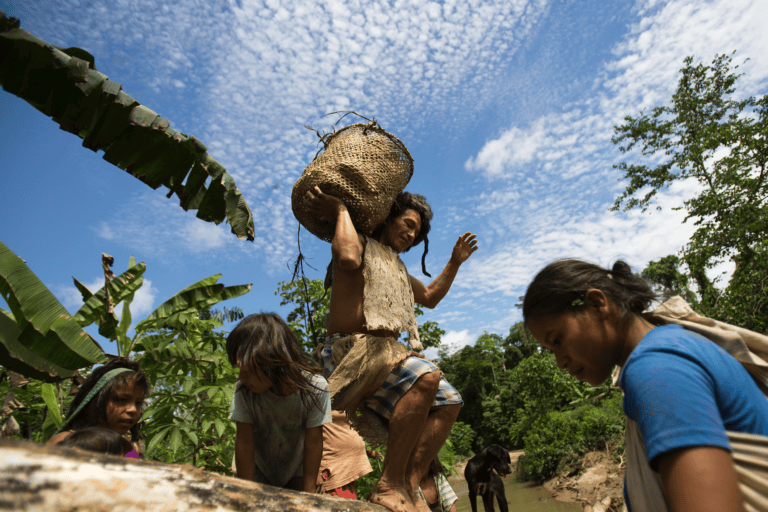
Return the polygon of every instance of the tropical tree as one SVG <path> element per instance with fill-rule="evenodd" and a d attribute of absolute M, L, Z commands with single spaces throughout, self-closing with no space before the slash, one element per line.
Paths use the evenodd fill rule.
<path fill-rule="evenodd" d="M 693 57 L 687 57 L 670 104 L 653 108 L 649 114 L 642 111 L 638 117 L 626 116 L 624 124 L 615 126 L 612 141 L 624 153 L 639 149 L 642 156 L 637 163 L 622 162 L 615 166 L 629 181 L 625 190 L 615 201 L 613 209 L 648 208 L 656 193 L 677 181 L 694 180 L 700 185 L 700 192 L 684 202 L 685 221 L 692 220 L 697 228 L 682 252 L 682 257 L 699 289 L 701 311 L 711 316 L 722 317 L 729 311 L 728 320 L 750 328 L 760 328 L 760 320 L 766 317 L 768 269 L 763 265 L 768 249 L 768 140 L 768 96 L 735 99 L 733 95 L 739 77 L 730 55 L 716 55 L 711 65 L 695 64 Z M 731 282 L 737 286 L 728 293 L 729 305 L 720 304 L 720 294 L 715 291 L 704 271 L 729 258 L 736 264 Z"/>
<path fill-rule="evenodd" d="M 650 116 L 642 111 L 639 117 L 625 116 L 625 123 L 614 127 L 615 135 L 612 140 L 623 154 L 638 146 L 643 156 L 665 155 L 659 165 L 622 162 L 616 166 L 629 181 L 627 188 L 615 201 L 613 209 L 639 207 L 646 211 L 656 193 L 676 181 L 692 179 L 701 184 L 701 192 L 684 203 L 687 215 L 698 227 L 686 249 L 686 253 L 700 258 L 703 265 L 710 266 L 732 254 L 747 256 L 757 244 L 768 239 L 768 182 L 766 178 L 768 159 L 768 96 L 738 100 L 732 97 L 739 75 L 731 71 L 732 58 L 728 55 L 717 55 L 711 65 L 693 64 L 693 57 L 687 57 L 678 84 L 670 105 L 653 108 Z M 643 191 L 642 197 L 635 196 Z"/>
<path fill-rule="evenodd" d="M 675 255 L 668 255 L 657 260 L 649 262 L 647 267 L 641 272 L 641 276 L 651 283 L 657 293 L 661 294 L 663 300 L 666 300 L 675 295 L 679 295 L 695 307 L 698 301 L 695 294 L 689 287 L 690 278 L 688 274 L 681 272 L 680 267 L 682 263 L 679 257 Z M 710 282 L 709 289 L 713 289 Z"/>

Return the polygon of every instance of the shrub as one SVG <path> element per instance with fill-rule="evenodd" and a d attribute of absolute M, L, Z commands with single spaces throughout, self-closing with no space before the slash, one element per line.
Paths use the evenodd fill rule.
<path fill-rule="evenodd" d="M 587 404 L 567 412 L 551 411 L 547 414 L 536 419 L 523 438 L 525 455 L 521 457 L 518 464 L 523 478 L 540 482 L 564 470 L 579 455 L 591 450 L 604 448 L 610 443 L 620 444 L 624 429 L 624 417 L 621 405 L 621 394 L 615 393 L 597 405 Z"/>
<path fill-rule="evenodd" d="M 453 452 L 457 455 L 464 456 L 470 455 L 472 451 L 472 445 L 476 434 L 468 424 L 462 422 L 456 421 L 452 427 L 447 443 L 453 448 Z"/>

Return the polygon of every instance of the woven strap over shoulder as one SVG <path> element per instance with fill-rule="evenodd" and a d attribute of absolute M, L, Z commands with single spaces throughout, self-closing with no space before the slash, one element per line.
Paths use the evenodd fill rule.
<path fill-rule="evenodd" d="M 674 296 L 654 310 L 643 315 L 646 319 L 656 324 L 676 324 L 701 335 L 720 346 L 741 363 L 750 374 L 763 393 L 768 395 L 768 336 L 746 329 L 702 316 L 695 312 L 685 300 L 678 296 Z"/>

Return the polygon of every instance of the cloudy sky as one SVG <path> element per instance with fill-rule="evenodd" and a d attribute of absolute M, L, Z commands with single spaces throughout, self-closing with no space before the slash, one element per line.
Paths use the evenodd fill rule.
<path fill-rule="evenodd" d="M 138 320 L 187 284 L 219 272 L 226 285 L 253 283 L 253 292 L 228 304 L 252 312 L 276 310 L 287 315 L 274 294 L 278 282 L 290 279 L 289 264 L 297 256 L 296 223 L 290 209 L 290 188 L 317 151 L 316 136 L 302 125 L 323 129 L 337 120 L 324 114 L 346 108 L 376 119 L 405 143 L 415 160 L 415 173 L 407 189 L 427 196 L 435 212 L 427 268 L 435 276 L 446 262 L 459 233 L 477 232 L 480 250 L 464 265 L 449 295 L 423 318 L 436 321 L 447 331 L 444 341 L 456 347 L 473 342 L 484 331 L 504 334 L 521 317 L 514 305 L 538 269 L 554 259 L 573 255 L 607 265 L 622 257 L 639 271 L 651 260 L 679 251 L 694 230 L 674 208 L 697 190 L 695 184 L 680 183 L 659 196 L 660 211 L 610 212 L 609 208 L 623 189 L 620 175 L 611 167 L 623 157 L 610 141 L 614 124 L 668 100 L 686 55 L 710 63 L 715 54 L 736 51 L 742 77 L 737 95 L 765 94 L 768 90 L 768 6 L 763 0 L 637 0 L 633 2 L 519 0 L 375 1 L 182 0 L 177 2 L 0 0 L 0 10 L 21 20 L 22 28 L 57 46 L 83 48 L 95 56 L 98 69 L 143 104 L 170 120 L 172 128 L 199 138 L 234 177 L 255 215 L 256 242 L 239 241 L 226 226 L 209 225 L 110 164 L 19 98 L 0 90 L 0 239 L 22 258 L 71 312 L 80 306 L 71 275 L 98 288 L 101 252 L 114 255 L 118 272 L 126 268 L 130 254 L 147 263 L 144 286 L 131 311 Z M 331 248 L 303 231 L 302 250 L 315 268 L 325 268 Z M 403 256 L 412 274 L 420 277 L 421 246 Z M 308 269 L 310 278 L 322 278 L 321 272 Z"/>

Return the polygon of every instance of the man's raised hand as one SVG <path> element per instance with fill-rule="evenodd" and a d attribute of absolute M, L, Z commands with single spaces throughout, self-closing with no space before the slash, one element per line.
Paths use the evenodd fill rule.
<path fill-rule="evenodd" d="M 478 248 L 477 244 L 476 235 L 468 232 L 459 237 L 453 249 L 451 259 L 456 263 L 461 264 L 467 260 Z"/>
<path fill-rule="evenodd" d="M 331 195 L 323 193 L 319 187 L 315 186 L 312 190 L 306 192 L 309 199 L 313 210 L 323 221 L 335 222 L 341 207 L 342 208 L 346 209 L 344 202 L 340 199 Z"/>

